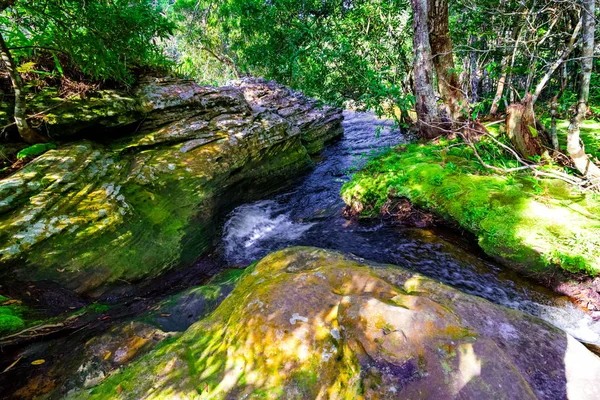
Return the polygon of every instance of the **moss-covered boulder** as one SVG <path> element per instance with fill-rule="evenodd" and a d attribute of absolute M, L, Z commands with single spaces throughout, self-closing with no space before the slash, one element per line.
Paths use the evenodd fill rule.
<path fill-rule="evenodd" d="M 595 399 L 599 397 L 600 359 L 567 334 L 540 320 L 463 293 L 399 267 L 376 264 L 316 248 L 292 248 L 271 254 L 250 269 L 227 299 L 207 318 L 191 326 L 182 336 L 171 342 L 166 342 L 92 389 L 71 393 L 71 399 L 155 399 L 286 398 L 376 399 L 393 398 L 428 399 L 458 398 L 465 399 Z"/>
<path fill-rule="evenodd" d="M 119 139 L 108 143 L 85 140 L 63 144 L 37 158 L 20 171 L 0 181 L 0 274 L 26 281 L 53 280 L 81 293 L 93 294 L 118 280 L 133 281 L 156 275 L 170 268 L 188 264 L 200 256 L 211 244 L 219 215 L 237 203 L 253 199 L 277 189 L 311 167 L 312 162 L 301 140 L 300 114 L 290 120 L 268 111 L 254 111 L 239 88 L 230 87 L 219 89 L 171 79 L 147 79 L 135 90 L 137 103 L 143 108 L 146 117 Z"/>
<path fill-rule="evenodd" d="M 13 376 L 0 376 L 6 382 L 12 380 L 11 393 L 2 393 L 11 398 L 23 399 L 42 398 L 58 398 L 73 390 L 91 387 L 101 382 L 115 370 L 126 366 L 150 351 L 165 340 L 174 340 L 192 324 L 209 315 L 231 292 L 236 283 L 245 272 L 241 269 L 223 270 L 213 277 L 205 285 L 191 288 L 166 298 L 153 305 L 143 313 L 132 318 L 122 318 L 125 311 L 97 304 L 85 308 L 88 315 L 86 319 L 82 309 L 66 320 L 81 316 L 80 330 L 73 327 L 74 333 L 62 336 L 58 336 L 56 340 L 47 340 L 17 354 L 13 354 L 5 360 L 8 366 L 18 359 L 19 366 L 27 365 L 36 360 L 43 359 L 44 363 L 28 371 L 27 378 L 23 378 L 22 373 L 15 369 L 9 369 Z M 112 320 L 113 316 L 119 319 L 106 331 L 100 331 L 97 324 Z M 91 325 L 96 334 L 90 339 L 90 330 L 86 333 L 84 328 Z M 66 321 L 64 317 L 51 321 L 60 323 Z M 0 306 L 0 326 L 2 326 L 2 307 Z M 0 296 L 0 305 L 7 301 Z M 1 379 L 0 387 L 4 387 Z"/>
<path fill-rule="evenodd" d="M 583 191 L 559 179 L 533 176 L 529 171 L 507 174 L 483 168 L 470 149 L 464 146 L 454 146 L 444 142 L 437 144 L 413 144 L 392 149 L 372 160 L 342 188 L 342 197 L 354 214 L 370 217 L 381 214 L 396 215 L 398 200 L 408 199 L 413 205 L 432 212 L 476 235 L 479 245 L 489 255 L 530 275 L 546 276 L 560 269 L 572 273 L 580 273 L 595 276 L 600 272 L 600 224 L 597 216 L 600 211 L 600 200 L 597 194 Z"/>

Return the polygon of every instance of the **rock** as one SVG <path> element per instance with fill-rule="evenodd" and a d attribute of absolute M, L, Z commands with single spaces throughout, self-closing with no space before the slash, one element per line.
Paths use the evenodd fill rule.
<path fill-rule="evenodd" d="M 183 292 L 169 297 L 134 319 L 121 319 L 117 310 L 116 315 L 118 320 L 112 328 L 105 332 L 96 330 L 95 335 L 89 340 L 90 333 L 79 329 L 72 333 L 54 340 L 47 340 L 17 354 L 13 354 L 12 358 L 22 360 L 24 364 L 40 358 L 46 358 L 43 370 L 28 371 L 27 379 L 20 379 L 22 373 L 2 382 L 1 378 L 7 379 L 6 375 L 0 375 L 0 387 L 6 390 L 7 382 L 12 382 L 14 386 L 11 393 L 16 398 L 30 399 L 45 395 L 49 398 L 57 398 L 72 390 L 85 388 L 98 384 L 116 369 L 124 367 L 156 347 L 166 339 L 172 338 L 215 310 L 218 306 L 231 292 L 236 283 L 244 273 L 242 269 L 223 270 L 214 276 L 207 284 L 189 289 Z M 104 316 L 94 315 L 85 325 L 92 323 L 96 320 L 102 320 Z"/>
<path fill-rule="evenodd" d="M 219 216 L 240 202 L 252 200 L 276 190 L 312 166 L 312 162 L 301 140 L 304 118 L 313 120 L 310 126 L 318 125 L 319 118 L 301 114 L 313 112 L 308 106 L 297 112 L 295 119 L 287 119 L 271 111 L 255 112 L 245 99 L 242 90 L 234 87 L 218 88 L 200 86 L 190 81 L 148 78 L 133 93 L 137 109 L 143 111 L 145 118 L 129 130 L 129 134 L 107 144 L 86 140 L 68 143 L 37 158 L 20 171 L 0 181 L 0 275 L 8 275 L 24 281 L 53 280 L 81 294 L 96 295 L 118 280 L 134 281 L 155 276 L 173 267 L 188 265 L 196 259 L 211 245 Z M 331 129 L 339 134 L 337 125 L 327 125 L 332 115 L 323 115 L 321 132 L 326 137 Z M 272 101 L 286 102 L 286 97 L 282 96 Z"/>
<path fill-rule="evenodd" d="M 33 126 L 40 126 L 41 131 L 52 140 L 63 140 L 83 133 L 90 134 L 103 134 L 114 128 L 134 123 L 144 117 L 143 113 L 136 98 L 127 93 L 111 90 L 102 90 L 92 93 L 86 100 L 75 97 L 65 100 L 44 98 L 37 104 L 31 104 L 32 114 L 44 114 L 31 120 Z"/>
<path fill-rule="evenodd" d="M 314 248 L 292 248 L 271 254 L 258 263 L 252 272 L 245 275 L 229 297 L 207 318 L 193 325 L 180 337 L 143 357 L 93 388 L 71 393 L 70 399 L 129 399 L 173 397 L 184 398 L 358 398 L 375 399 L 396 398 L 419 399 L 596 399 L 600 397 L 600 388 L 595 384 L 600 377 L 600 359 L 569 335 L 538 319 L 467 294 L 399 267 L 365 262 L 333 252 Z"/>
<path fill-rule="evenodd" d="M 184 332 L 189 326 L 213 312 L 222 301 L 230 294 L 243 271 L 239 269 L 227 270 L 215 276 L 207 285 L 192 288 L 171 297 L 157 305 L 153 310 L 143 317 L 142 320 L 151 324 L 166 332 Z"/>
<path fill-rule="evenodd" d="M 317 100 L 309 98 L 302 93 L 290 89 L 271 81 L 267 81 L 261 78 L 254 78 L 250 77 L 231 82 L 232 86 L 241 88 L 248 103 L 255 108 L 266 110 L 276 113 L 287 120 L 300 127 L 302 134 L 302 141 L 310 155 L 315 154 L 323 150 L 328 143 L 341 137 L 343 133 L 342 122 L 343 118 L 338 108 L 318 104 Z"/>
<path fill-rule="evenodd" d="M 94 386 L 101 382 L 115 370 L 138 358 L 159 344 L 164 340 L 170 338 L 172 334 L 163 332 L 155 327 L 139 321 L 134 321 L 120 324 L 103 334 L 95 337 L 83 343 L 64 340 L 54 344 L 46 350 L 51 354 L 45 361 L 42 372 L 31 376 L 26 380 L 24 385 L 15 390 L 11 398 L 22 399 L 28 399 L 44 397 L 56 398 L 76 388 L 84 388 Z M 30 357 L 26 350 L 21 357 Z M 60 358 L 55 357 L 60 354 Z"/>

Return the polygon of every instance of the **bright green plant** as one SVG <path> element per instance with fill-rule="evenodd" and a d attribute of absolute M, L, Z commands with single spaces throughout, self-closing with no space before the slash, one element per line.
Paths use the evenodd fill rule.
<path fill-rule="evenodd" d="M 67 60 L 69 67 L 75 67 L 91 78 L 120 80 L 128 82 L 132 79 L 131 68 L 156 65 L 163 57 L 155 39 L 168 36 L 172 29 L 172 25 L 161 13 L 150 0 L 89 0 L 85 1 L 73 0 L 16 0 L 8 2 L 8 7 L 0 7 L 0 23 L 3 27 L 2 34 L 18 64 L 31 60 L 28 68 L 35 70 L 35 63 L 41 59 L 49 58 L 57 73 L 63 74 L 65 66 L 60 60 Z"/>
<path fill-rule="evenodd" d="M 53 143 L 40 143 L 25 148 L 17 153 L 17 159 L 22 160 L 20 159 L 32 158 L 42 154 L 51 149 L 56 149 L 56 145 Z"/>

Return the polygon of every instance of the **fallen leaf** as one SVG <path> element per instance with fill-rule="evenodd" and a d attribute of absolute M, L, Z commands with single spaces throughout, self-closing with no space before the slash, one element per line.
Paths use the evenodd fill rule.
<path fill-rule="evenodd" d="M 109 350 L 105 356 L 104 355 L 104 360 L 107 360 L 112 354 L 111 350 L 110 352 Z"/>
<path fill-rule="evenodd" d="M 169 317 L 172 315 L 167 313 L 163 313 L 159 315 L 162 317 Z"/>
<path fill-rule="evenodd" d="M 31 361 L 31 365 L 40 365 L 45 363 L 45 360 L 43 359 L 39 359 L 37 360 L 36 360 L 32 362 Z"/>
<path fill-rule="evenodd" d="M 9 305 L 14 305 L 12 304 L 21 305 L 22 303 L 22 301 L 14 299 L 10 299 L 12 300 L 8 300 L 2 303 L 2 305 L 6 306 Z"/>

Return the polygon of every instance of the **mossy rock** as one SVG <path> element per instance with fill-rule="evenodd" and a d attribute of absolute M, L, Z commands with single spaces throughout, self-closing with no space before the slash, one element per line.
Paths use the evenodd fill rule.
<path fill-rule="evenodd" d="M 407 198 L 415 205 L 438 214 L 450 222 L 475 234 L 482 249 L 489 255 L 532 274 L 542 274 L 557 267 L 570 272 L 597 275 L 600 271 L 600 221 L 597 216 L 600 209 L 600 197 L 584 193 L 561 180 L 536 178 L 527 173 L 501 174 L 482 168 L 468 147 L 443 143 L 426 145 L 414 144 L 391 150 L 371 161 L 342 188 L 342 198 L 355 212 L 365 216 L 377 215 L 398 198 Z"/>
<path fill-rule="evenodd" d="M 156 399 L 169 398 L 192 399 L 259 398 L 277 399 L 310 398 L 353 399 L 407 398 L 416 399 L 452 398 L 471 399 L 549 399 L 560 398 L 595 399 L 600 395 L 596 382 L 600 377 L 600 359 L 567 334 L 540 320 L 463 293 L 399 267 L 361 261 L 334 252 L 312 248 L 292 248 L 268 255 L 245 275 L 229 297 L 207 318 L 193 325 L 179 338 L 165 343 L 93 388 L 70 394 L 69 399 Z"/>
<path fill-rule="evenodd" d="M 149 115 L 139 129 L 109 144 L 83 140 L 62 145 L 41 155 L 18 172 L 0 181 L 0 275 L 9 274 L 24 281 L 53 280 L 80 293 L 96 295 L 118 280 L 133 282 L 158 275 L 171 268 L 191 264 L 212 244 L 219 217 L 239 203 L 256 199 L 279 189 L 312 167 L 312 161 L 302 142 L 298 119 L 286 119 L 275 113 L 253 111 L 239 89 L 202 87 L 190 81 L 159 79 L 147 82 L 136 91 L 138 101 Z"/>

